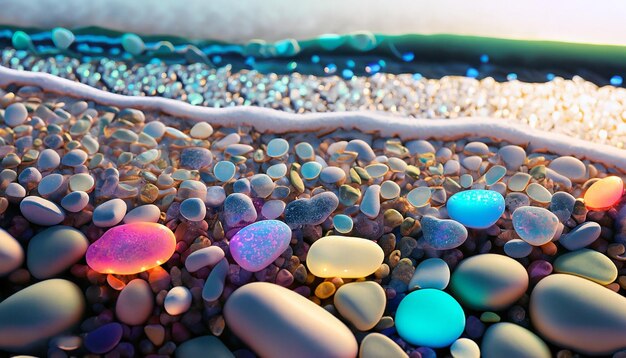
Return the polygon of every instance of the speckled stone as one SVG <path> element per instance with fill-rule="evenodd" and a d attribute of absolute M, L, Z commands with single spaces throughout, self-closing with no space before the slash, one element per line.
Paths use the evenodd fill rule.
<path fill-rule="evenodd" d="M 94 209 L 92 219 L 95 226 L 102 227 L 109 227 L 114 226 L 121 222 L 125 215 L 127 210 L 127 206 L 125 202 L 121 199 L 111 199 L 99 205 Z"/>
<path fill-rule="evenodd" d="M 89 245 L 88 241 L 84 234 L 75 228 L 60 225 L 49 228 L 38 233 L 29 241 L 27 253 L 27 265 L 30 272 L 33 276 L 39 279 L 44 279 L 53 277 L 68 269 L 73 264 L 82 259 Z"/>
<path fill-rule="evenodd" d="M 262 270 L 278 258 L 289 246 L 291 239 L 291 228 L 281 221 L 273 220 L 263 220 L 247 226 L 242 229 L 233 236 L 229 243 L 230 252 L 234 260 L 244 269 L 251 272 L 256 272 Z"/>
<path fill-rule="evenodd" d="M 450 218 L 459 222 L 465 226 L 471 228 L 482 229 L 490 227 L 497 222 L 504 212 L 505 208 L 505 201 L 503 197 L 500 193 L 489 190 L 467 190 L 456 193 L 449 198 L 446 205 Z"/>
<path fill-rule="evenodd" d="M 467 229 L 457 221 L 445 219 L 441 219 L 431 216 L 424 216 L 421 220 L 422 231 L 423 235 L 423 242 L 426 246 L 436 250 L 446 250 L 455 248 L 463 244 L 467 238 L 468 234 Z"/>
<path fill-rule="evenodd" d="M 235 193 L 228 195 L 224 202 L 224 214 L 225 222 L 228 227 L 234 227 L 253 222 L 257 219 L 257 213 L 250 197 L 240 193 Z"/>
<path fill-rule="evenodd" d="M 539 207 L 527 206 L 516 209 L 512 216 L 512 220 L 515 231 L 523 240 L 534 246 L 540 246 L 552 240 L 555 235 L 559 221 L 555 215 L 546 209 Z"/>
<path fill-rule="evenodd" d="M 329 216 L 339 205 L 339 201 L 336 195 L 331 192 L 324 192 L 307 199 L 299 199 L 289 202 L 285 209 L 285 221 L 291 228 L 309 224 L 312 225 L 318 225 L 325 221 Z"/>
<path fill-rule="evenodd" d="M 209 167 L 213 160 L 213 156 L 210 150 L 205 148 L 197 147 L 187 148 L 182 151 L 180 157 L 180 163 L 181 167 L 188 169 L 192 169 L 197 170 Z"/>
<path fill-rule="evenodd" d="M 34 196 L 29 196 L 20 201 L 20 210 L 23 216 L 30 222 L 38 225 L 47 226 L 57 225 L 58 224 L 65 220 L 65 214 L 62 208 L 50 201 L 40 197 Z"/>

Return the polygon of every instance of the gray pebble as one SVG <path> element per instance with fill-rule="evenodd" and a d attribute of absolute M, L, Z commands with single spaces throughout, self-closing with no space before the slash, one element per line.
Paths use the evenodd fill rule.
<path fill-rule="evenodd" d="M 369 144 L 364 141 L 360 139 L 356 139 L 349 141 L 345 148 L 345 151 L 350 151 L 358 153 L 357 159 L 364 162 L 370 162 L 374 160 L 376 156 Z"/>
<path fill-rule="evenodd" d="M 325 221 L 329 216 L 339 205 L 339 201 L 336 195 L 331 192 L 324 192 L 307 199 L 299 199 L 289 202 L 285 209 L 285 222 L 292 227 L 296 227 L 309 224 L 312 225 L 318 225 Z"/>
<path fill-rule="evenodd" d="M 38 225 L 47 226 L 57 225 L 65 219 L 65 214 L 62 208 L 50 201 L 37 196 L 29 196 L 20 201 L 20 210 L 23 216 L 30 222 Z"/>
<path fill-rule="evenodd" d="M 558 173 L 566 177 L 571 180 L 581 180 L 585 178 L 586 168 L 583 162 L 576 158 L 571 156 L 562 156 L 556 158 L 549 164 L 548 168 L 553 170 Z"/>
<path fill-rule="evenodd" d="M 244 224 L 248 224 L 254 222 L 257 217 L 257 213 L 252 201 L 251 198 L 246 195 L 239 193 L 232 193 L 224 200 L 224 217 L 227 227 L 235 227 Z"/>
<path fill-rule="evenodd" d="M 86 207 L 89 202 L 89 196 L 86 192 L 82 191 L 76 191 L 68 194 L 61 200 L 61 206 L 66 210 L 70 212 L 74 212 L 74 213 L 82 211 Z"/>
<path fill-rule="evenodd" d="M 28 111 L 23 103 L 18 102 L 10 105 L 6 108 L 4 115 L 4 120 L 7 125 L 13 128 L 22 124 L 25 122 L 28 116 Z"/>
<path fill-rule="evenodd" d="M 48 148 L 43 150 L 39 155 L 37 163 L 37 169 L 43 172 L 48 171 L 55 169 L 60 165 L 61 159 L 56 151 Z"/>
<path fill-rule="evenodd" d="M 101 204 L 96 207 L 93 212 L 93 217 L 92 219 L 95 226 L 102 227 L 110 227 L 116 225 L 122 221 L 126 213 L 127 209 L 127 205 L 122 199 L 116 198 L 117 199 L 112 199 Z"/>
<path fill-rule="evenodd" d="M 84 164 L 88 156 L 86 152 L 82 150 L 78 149 L 74 149 L 65 154 L 61 160 L 61 164 L 72 167 L 76 167 Z"/>
<path fill-rule="evenodd" d="M 526 159 L 526 153 L 524 149 L 518 146 L 514 145 L 506 145 L 508 146 L 501 147 L 498 152 L 499 157 L 501 158 L 507 169 L 511 171 L 516 170 L 525 163 Z"/>
<path fill-rule="evenodd" d="M 584 248 L 592 243 L 597 240 L 601 233 L 601 227 L 598 223 L 589 221 L 581 224 L 577 226 L 568 233 L 563 235 L 559 238 L 559 243 L 567 249 L 572 251 Z"/>
<path fill-rule="evenodd" d="M 576 199 L 570 194 L 566 192 L 560 191 L 555 193 L 554 193 L 551 199 L 549 210 L 556 215 L 559 220 L 563 223 L 567 222 L 570 218 L 573 212 Z"/>
<path fill-rule="evenodd" d="M 125 216 L 123 220 L 125 224 L 140 222 L 153 222 L 155 223 L 159 221 L 161 213 L 159 207 L 153 204 L 147 204 L 138 206 L 128 212 Z"/>
<path fill-rule="evenodd" d="M 435 149 L 432 144 L 428 141 L 424 140 L 414 140 L 406 143 L 406 148 L 409 149 L 411 155 L 430 153 L 435 153 Z"/>
<path fill-rule="evenodd" d="M 255 174 L 249 179 L 251 188 L 251 191 L 254 196 L 261 198 L 266 198 L 271 195 L 271 194 L 274 189 L 275 185 L 272 179 L 268 175 L 264 174 Z"/>
<path fill-rule="evenodd" d="M 512 239 L 505 243 L 503 248 L 505 253 L 510 257 L 515 258 L 522 258 L 528 256 L 532 252 L 533 246 L 529 244 L 523 240 L 519 239 Z"/>
<path fill-rule="evenodd" d="M 180 206 L 180 214 L 186 219 L 190 221 L 200 221 L 204 219 L 206 215 L 206 207 L 204 203 L 201 199 L 197 198 L 188 198 L 183 201 Z"/>

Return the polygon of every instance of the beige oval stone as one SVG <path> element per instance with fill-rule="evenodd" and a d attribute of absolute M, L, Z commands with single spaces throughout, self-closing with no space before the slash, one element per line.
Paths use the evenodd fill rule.
<path fill-rule="evenodd" d="M 531 321 L 539 333 L 545 338 L 559 346 L 571 349 L 581 353 L 592 355 L 608 355 L 626 347 L 626 298 L 604 287 L 586 279 L 571 275 L 563 274 L 553 274 L 541 280 L 535 287 L 531 295 L 529 308 Z"/>
<path fill-rule="evenodd" d="M 262 282 L 254 282 L 243 286 L 233 292 L 229 297 L 224 307 L 224 315 L 227 325 L 234 334 L 248 345 L 257 355 L 265 357 L 356 357 L 358 349 L 357 342 L 351 331 L 339 320 L 327 311 L 306 298 L 290 290 L 274 284 Z"/>
<path fill-rule="evenodd" d="M 386 301 L 386 296 L 382 287 L 377 283 L 373 281 L 366 281 L 364 282 L 353 282 L 342 285 L 336 292 L 334 296 L 334 304 L 337 310 L 344 318 L 355 326 L 359 331 L 367 331 L 373 328 L 380 320 L 384 312 Z"/>
<path fill-rule="evenodd" d="M 389 358 L 408 358 L 408 355 L 392 340 L 383 334 L 377 333 L 370 333 L 361 341 L 359 354 L 359 358 L 378 358 L 382 357 Z"/>
<path fill-rule="evenodd" d="M 567 253 L 558 257 L 553 264 L 555 272 L 576 275 L 585 278 L 603 285 L 607 285 L 615 281 L 618 275 L 618 270 L 614 263 L 605 255 L 597 251 L 588 249 L 582 249 Z"/>
<path fill-rule="evenodd" d="M 355 237 L 348 237 L 331 235 L 319 239 L 312 244 L 307 255 L 306 264 L 310 272 L 316 276 L 321 277 L 332 277 L 355 278 L 365 277 L 375 272 L 382 263 L 384 258 L 384 252 L 377 243 L 366 239 Z"/>
<path fill-rule="evenodd" d="M 488 328 L 483 338 L 481 346 L 481 353 L 483 358 L 519 357 L 550 358 L 551 354 L 547 345 L 537 335 L 525 328 L 515 324 L 505 322 L 498 323 Z"/>
<path fill-rule="evenodd" d="M 149 285 L 145 280 L 139 279 L 134 279 L 128 283 L 120 293 L 117 300 L 115 310 L 117 317 L 120 321 L 129 325 L 138 325 L 144 323 L 149 317 L 152 311 L 154 304 L 154 297 Z"/>
<path fill-rule="evenodd" d="M 24 260 L 24 250 L 18 241 L 10 234 L 4 230 L 0 229 L 0 276 L 8 274 L 12 272 L 16 269 L 21 266 Z"/>

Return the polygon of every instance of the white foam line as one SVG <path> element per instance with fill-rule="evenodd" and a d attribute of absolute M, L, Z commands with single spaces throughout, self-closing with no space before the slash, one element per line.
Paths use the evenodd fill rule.
<path fill-rule="evenodd" d="M 376 112 L 335 112 L 296 114 L 266 108 L 245 106 L 222 108 L 214 108 L 195 106 L 178 100 L 156 97 L 125 96 L 96 89 L 87 85 L 60 78 L 49 74 L 15 70 L 0 66 L 0 88 L 12 84 L 37 86 L 47 91 L 113 106 L 138 108 L 145 110 L 160 111 L 171 116 L 206 122 L 224 126 L 251 126 L 262 132 L 282 133 L 342 129 L 356 129 L 368 133 L 378 133 L 383 136 L 396 136 L 404 140 L 415 139 L 426 139 L 451 140 L 466 137 L 488 137 L 505 141 L 515 144 L 527 144 L 537 151 L 544 151 L 562 155 L 570 155 L 580 158 L 602 163 L 609 167 L 615 167 L 626 173 L 626 151 L 612 146 L 594 143 L 570 137 L 563 134 L 540 131 L 507 120 L 481 117 L 470 117 L 455 119 L 409 119 Z"/>

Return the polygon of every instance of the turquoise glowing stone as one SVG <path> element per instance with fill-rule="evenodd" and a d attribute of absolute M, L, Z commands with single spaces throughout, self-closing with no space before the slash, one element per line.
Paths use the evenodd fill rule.
<path fill-rule="evenodd" d="M 420 289 L 409 294 L 401 301 L 396 312 L 395 319 L 397 331 L 401 338 L 414 345 L 435 348 L 449 347 L 462 333 L 465 327 L 465 317 L 463 309 L 454 298 L 445 292 L 435 289 Z"/>
<path fill-rule="evenodd" d="M 452 219 L 457 221 L 469 228 L 482 229 L 487 228 L 496 223 L 503 213 L 505 209 L 505 201 L 502 195 L 496 191 L 488 190 L 465 190 L 457 193 L 450 197 L 447 203 L 447 208 L 448 214 Z"/>

